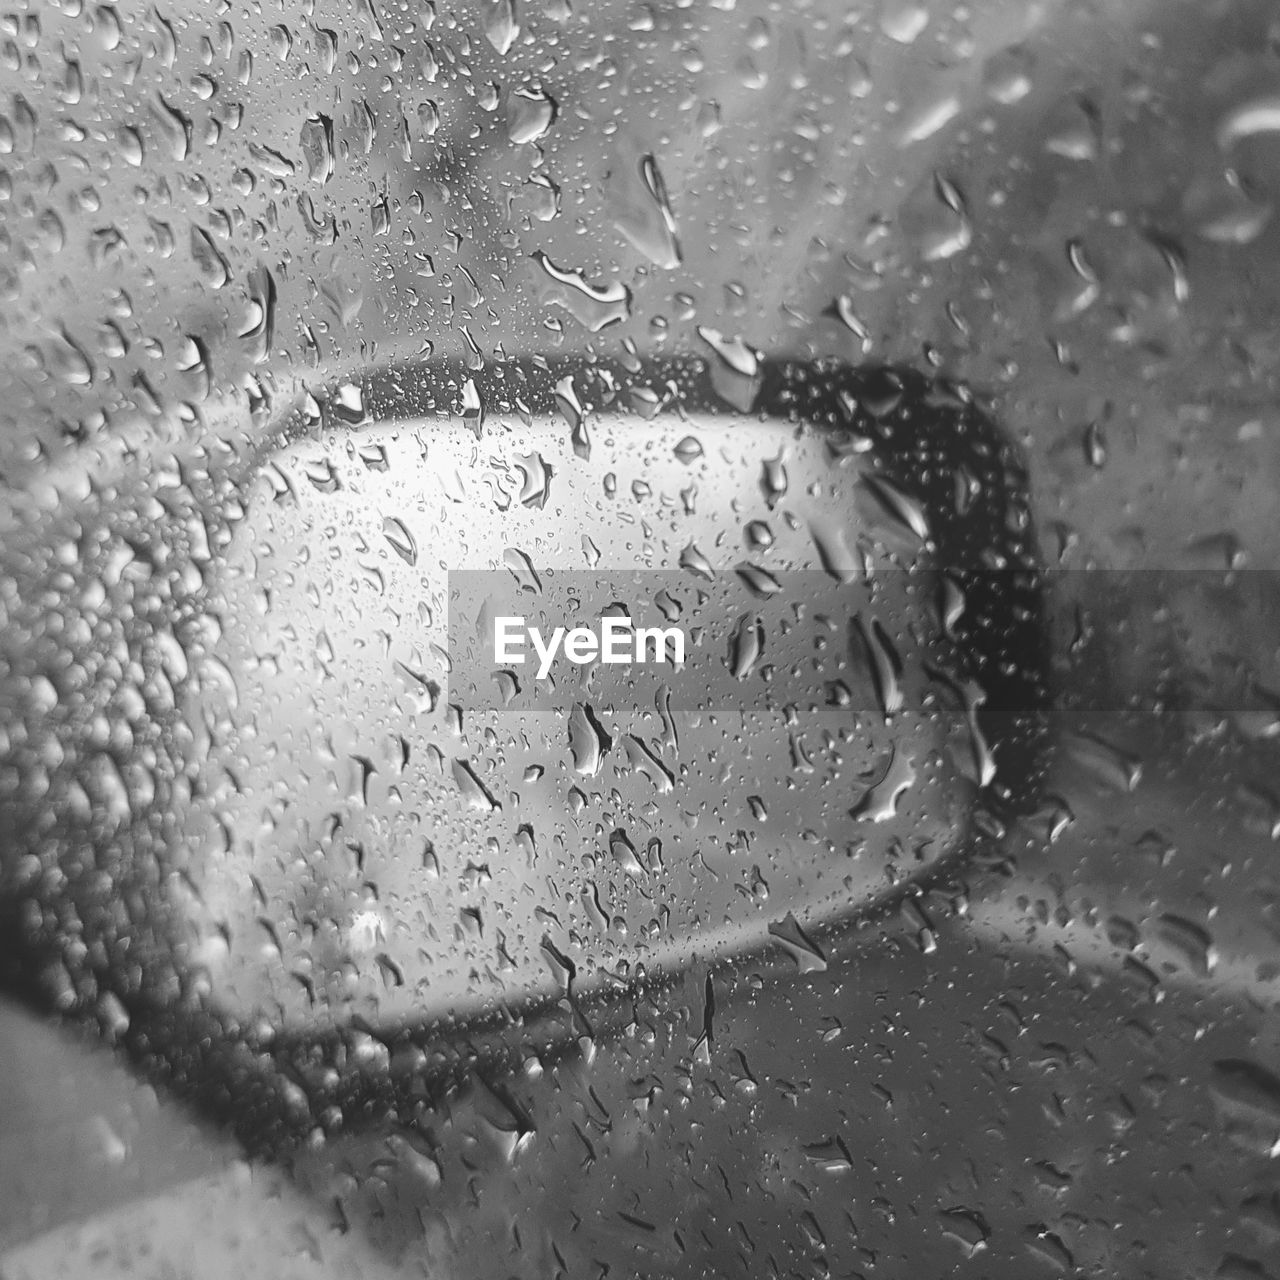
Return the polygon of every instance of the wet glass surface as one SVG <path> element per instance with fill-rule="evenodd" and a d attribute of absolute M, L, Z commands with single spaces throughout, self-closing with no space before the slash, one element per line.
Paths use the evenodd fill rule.
<path fill-rule="evenodd" d="M 8 1142 L 0 1150 L 0 1273 L 376 1274 L 1270 1276 L 1280 1256 L 1280 1038 L 1273 995 L 1280 968 L 1275 376 L 1280 29 L 1268 4 L 597 3 L 57 4 L 0 14 L 0 890 Z M 463 663 L 451 608 L 464 570 L 546 602 L 563 574 L 622 574 L 606 588 L 671 620 L 698 618 L 699 687 L 562 683 L 537 716 L 515 721 L 516 676 Z"/>

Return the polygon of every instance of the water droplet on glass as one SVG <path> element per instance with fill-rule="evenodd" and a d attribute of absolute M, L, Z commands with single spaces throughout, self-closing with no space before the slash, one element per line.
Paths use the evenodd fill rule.
<path fill-rule="evenodd" d="M 656 159 L 652 154 L 646 154 L 639 161 L 638 172 L 641 187 L 635 198 L 627 201 L 624 211 L 615 220 L 614 226 L 636 249 L 655 265 L 665 269 L 674 269 L 682 263 L 677 227 L 663 178 Z"/>
<path fill-rule="evenodd" d="M 468 427 L 478 439 L 482 436 L 485 418 L 485 406 L 473 379 L 468 378 L 461 390 L 459 413 Z"/>
<path fill-rule="evenodd" d="M 694 575 L 707 581 L 712 581 L 715 576 L 713 568 L 703 553 L 691 542 L 681 551 L 678 562 L 681 567 Z"/>
<path fill-rule="evenodd" d="M 1239 104 L 1224 115 L 1219 123 L 1216 133 L 1217 144 L 1222 151 L 1229 151 L 1237 142 L 1261 133 L 1280 132 L 1280 97 L 1273 95 L 1264 95 Z"/>
<path fill-rule="evenodd" d="M 508 135 L 513 143 L 520 145 L 535 141 L 545 135 L 555 120 L 558 108 L 554 99 L 537 85 L 518 88 L 512 95 L 509 104 L 507 126 Z"/>
<path fill-rule="evenodd" d="M 569 717 L 568 732 L 569 738 L 568 742 L 572 765 L 575 772 L 584 777 L 594 777 L 600 773 L 604 758 L 612 746 L 612 739 L 600 723 L 592 709 L 584 703 L 575 703 Z"/>
<path fill-rule="evenodd" d="M 1091 466 L 1099 469 L 1106 465 L 1107 458 L 1107 447 L 1106 438 L 1101 424 L 1095 421 L 1089 423 L 1085 428 L 1083 438 L 1084 455 L 1087 463 Z"/>
<path fill-rule="evenodd" d="M 590 332 L 596 333 L 610 325 L 628 319 L 631 313 L 632 294 L 627 287 L 614 280 L 602 285 L 593 285 L 586 280 L 582 272 L 558 267 L 542 252 L 536 250 L 532 255 L 549 278 L 566 288 L 556 291 L 553 299 L 568 310 L 580 324 Z"/>
<path fill-rule="evenodd" d="M 832 315 L 859 340 L 862 353 L 867 355 L 873 344 L 870 332 L 865 324 L 856 313 L 852 298 L 845 293 L 837 296 L 824 314 Z"/>
<path fill-rule="evenodd" d="M 764 632 L 763 625 L 758 617 L 743 615 L 729 638 L 729 648 L 726 660 L 728 668 L 737 681 L 748 680 L 764 653 Z"/>
<path fill-rule="evenodd" d="M 495 50 L 504 57 L 518 37 L 520 29 L 517 13 L 516 0 L 499 0 L 489 7 L 485 28 L 486 37 Z"/>
<path fill-rule="evenodd" d="M 825 954 L 819 945 L 807 934 L 796 920 L 793 913 L 788 912 L 782 920 L 768 924 L 768 932 L 783 948 L 794 962 L 801 973 L 826 971 L 827 963 Z"/>
<path fill-rule="evenodd" d="M 904 706 L 904 696 L 901 683 L 903 664 L 895 647 L 880 623 L 874 620 L 868 625 L 860 615 L 854 619 L 854 627 L 861 639 L 866 656 L 870 662 L 877 695 L 883 715 L 889 719 Z"/>
<path fill-rule="evenodd" d="M 332 176 L 334 169 L 333 140 L 333 126 L 331 118 L 318 114 L 307 119 L 302 125 L 300 142 L 309 181 L 320 184 L 327 182 Z"/>
<path fill-rule="evenodd" d="M 782 583 L 772 574 L 762 567 L 744 561 L 735 571 L 739 578 L 751 593 L 758 598 L 766 598 L 781 593 L 783 589 Z"/>
<path fill-rule="evenodd" d="M 956 1208 L 939 1211 L 938 1217 L 944 1234 L 958 1243 L 966 1256 L 972 1258 L 986 1248 L 992 1231 L 982 1214 L 970 1210 Z"/>
<path fill-rule="evenodd" d="M 880 476 L 864 475 L 861 482 L 874 499 L 879 509 L 892 523 L 894 527 L 912 535 L 921 542 L 928 542 L 930 537 L 928 521 L 924 506 L 918 499 L 904 491 L 888 479 Z"/>
<path fill-rule="evenodd" d="M 470 761 L 455 758 L 451 767 L 452 776 L 467 807 L 473 810 L 488 813 L 498 811 L 502 807 L 481 781 Z"/>
<path fill-rule="evenodd" d="M 910 117 L 901 134 L 901 140 L 904 145 L 910 145 L 926 141 L 942 130 L 961 112 L 961 102 L 957 94 L 947 94 L 924 105 Z"/>
<path fill-rule="evenodd" d="M 1099 781 L 1116 792 L 1132 792 L 1142 777 L 1142 761 L 1099 737 L 1089 734 L 1067 734 L 1065 744 L 1071 756 Z"/>
<path fill-rule="evenodd" d="M 764 521 L 756 520 L 749 523 L 744 530 L 744 539 L 746 547 L 749 551 L 757 552 L 766 550 L 774 544 L 774 536 L 768 524 Z"/>
<path fill-rule="evenodd" d="M 879 781 L 872 785 L 851 809 L 852 815 L 877 824 L 893 821 L 898 815 L 899 804 L 902 798 L 916 782 L 917 775 L 911 758 L 904 752 L 895 747 L 888 765 Z"/>
<path fill-rule="evenodd" d="M 503 564 L 513 576 L 521 591 L 536 594 L 541 593 L 542 585 L 529 555 L 518 548 L 508 548 L 503 555 Z"/>
<path fill-rule="evenodd" d="M 586 412 L 577 395 L 572 376 L 567 376 L 556 383 L 555 394 L 557 408 L 570 430 L 572 447 L 576 457 L 589 461 L 591 454 L 591 443 L 586 424 Z"/>
<path fill-rule="evenodd" d="M 121 154 L 125 162 L 135 167 L 139 167 L 144 163 L 145 152 L 142 140 L 137 130 L 128 126 L 121 126 L 117 131 L 117 140 Z"/>
<path fill-rule="evenodd" d="M 230 278 L 230 268 L 227 261 L 216 247 L 211 237 L 201 228 L 192 224 L 190 230 L 190 249 L 205 286 L 212 289 L 219 289 L 225 286 Z"/>
<path fill-rule="evenodd" d="M 674 456 L 685 465 L 690 465 L 704 455 L 703 446 L 696 436 L 688 435 L 678 441 L 673 450 Z"/>
<path fill-rule="evenodd" d="M 699 325 L 696 331 L 699 337 L 712 351 L 713 357 L 710 363 L 711 382 L 716 393 L 730 405 L 742 412 L 751 412 L 762 383 L 760 353 L 738 338 L 728 338 L 715 329 Z"/>
<path fill-rule="evenodd" d="M 939 172 L 934 177 L 934 191 L 938 216 L 925 227 L 920 238 L 921 254 L 925 261 L 939 261 L 947 259 L 967 249 L 972 241 L 972 231 L 963 194 L 956 184 Z"/>
<path fill-rule="evenodd" d="M 391 548 L 410 566 L 416 565 L 418 556 L 416 541 L 402 521 L 394 517 L 385 517 L 383 521 L 383 534 Z"/>
<path fill-rule="evenodd" d="M 151 113 L 158 125 L 160 134 L 168 144 L 170 157 L 176 161 L 185 160 L 189 154 L 192 135 L 192 122 L 185 114 L 170 104 L 164 97 L 157 93 L 151 101 Z"/>
<path fill-rule="evenodd" d="M 522 476 L 521 486 L 517 499 L 521 505 L 533 509 L 543 510 L 549 496 L 553 470 L 545 461 L 541 455 L 535 451 L 527 455 L 518 456 L 515 463 Z"/>
<path fill-rule="evenodd" d="M 55 376 L 68 385 L 77 386 L 90 386 L 94 380 L 94 367 L 85 351 L 63 329 L 50 342 L 50 366 Z"/>
<path fill-rule="evenodd" d="M 855 551 L 848 546 L 847 535 L 843 523 L 831 520 L 815 521 L 810 522 L 809 531 L 821 568 L 837 582 L 846 583 L 854 581 L 862 571 L 862 563 Z"/>
<path fill-rule="evenodd" d="M 634 773 L 648 779 L 659 794 L 670 794 L 674 788 L 674 775 L 645 742 L 633 735 L 629 735 L 622 741 L 629 769 Z"/>
<path fill-rule="evenodd" d="M 912 44 L 923 32 L 929 23 L 929 11 L 925 6 L 913 0 L 885 0 L 879 12 L 879 26 L 884 35 L 901 44 Z"/>
<path fill-rule="evenodd" d="M 1034 55 L 1024 45 L 1016 44 L 997 51 L 988 58 L 983 68 L 983 85 L 988 96 L 994 101 L 1002 105 L 1012 105 L 1026 96 L 1032 88 L 1032 75 L 1035 65 Z"/>

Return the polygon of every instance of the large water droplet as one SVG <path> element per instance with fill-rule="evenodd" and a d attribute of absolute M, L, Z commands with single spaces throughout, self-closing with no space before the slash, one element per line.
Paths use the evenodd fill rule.
<path fill-rule="evenodd" d="M 827 966 L 826 956 L 820 946 L 807 934 L 796 920 L 793 913 L 789 912 L 782 920 L 768 924 L 768 932 L 783 948 L 795 963 L 801 973 L 826 971 Z"/>
<path fill-rule="evenodd" d="M 334 169 L 333 142 L 333 124 L 329 117 L 318 114 L 307 119 L 302 125 L 300 142 L 309 181 L 322 184 L 331 179 Z"/>
<path fill-rule="evenodd" d="M 486 38 L 499 54 L 505 56 L 516 40 L 520 31 L 517 13 L 516 0 L 498 0 L 489 9 L 485 27 Z"/>
<path fill-rule="evenodd" d="M 572 376 L 567 376 L 556 383 L 555 394 L 557 407 L 570 429 L 572 446 L 576 457 L 589 461 L 591 454 L 591 443 L 586 424 L 586 412 L 577 395 Z"/>
<path fill-rule="evenodd" d="M 915 0 L 885 0 L 879 15 L 879 26 L 884 35 L 901 44 L 912 44 L 922 33 L 929 23 L 929 10 Z"/>
<path fill-rule="evenodd" d="M 537 85 L 518 88 L 511 96 L 508 112 L 508 135 L 513 143 L 520 145 L 535 141 L 545 135 L 555 120 L 558 108 L 554 99 Z"/>
<path fill-rule="evenodd" d="M 612 739 L 600 723 L 592 709 L 585 704 L 575 703 L 569 718 L 568 730 L 570 755 L 574 771 L 584 777 L 594 777 L 600 773 L 604 758 L 612 746 Z"/>
<path fill-rule="evenodd" d="M 673 269 L 681 264 L 682 258 L 676 223 L 663 178 L 656 159 L 651 153 L 641 157 L 638 168 L 641 188 L 635 199 L 628 201 L 625 210 L 615 221 L 615 226 L 628 241 L 652 263 L 665 269 Z"/>
<path fill-rule="evenodd" d="M 751 412 L 762 383 L 760 353 L 738 338 L 729 338 L 713 328 L 699 326 L 696 331 L 699 337 L 712 351 L 713 357 L 710 363 L 711 382 L 716 393 L 729 404 L 742 412 Z"/>
<path fill-rule="evenodd" d="M 632 295 L 627 287 L 614 280 L 602 285 L 593 285 L 586 280 L 582 272 L 558 267 L 542 252 L 536 250 L 532 255 L 549 278 L 565 288 L 556 291 L 551 299 L 565 307 L 588 332 L 596 333 L 610 325 L 626 320 L 631 314 Z"/>

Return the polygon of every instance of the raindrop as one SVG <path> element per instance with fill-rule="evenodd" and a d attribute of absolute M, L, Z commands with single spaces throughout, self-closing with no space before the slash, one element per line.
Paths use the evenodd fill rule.
<path fill-rule="evenodd" d="M 1071 756 L 1104 785 L 1118 792 L 1133 792 L 1142 777 L 1142 761 L 1099 737 L 1087 734 L 1067 734 L 1065 744 Z"/>
<path fill-rule="evenodd" d="M 925 261 L 939 261 L 947 259 L 967 249 L 972 241 L 972 231 L 963 194 L 953 181 L 938 172 L 934 174 L 934 192 L 943 216 L 938 224 L 927 227 L 921 237 L 921 252 Z"/>
<path fill-rule="evenodd" d="M 612 747 L 612 739 L 600 723 L 592 709 L 585 704 L 575 703 L 568 722 L 569 750 L 574 771 L 582 777 L 595 777 L 601 772 L 604 757 Z"/>
<path fill-rule="evenodd" d="M 502 806 L 493 796 L 481 781 L 470 762 L 462 759 L 454 759 L 451 768 L 452 775 L 467 808 L 487 813 L 500 811 Z"/>
<path fill-rule="evenodd" d="M 535 251 L 532 255 L 549 278 L 566 288 L 557 292 L 553 299 L 568 310 L 581 325 L 593 334 L 610 325 L 624 321 L 631 315 L 632 292 L 618 281 L 611 281 L 602 285 L 594 285 L 585 280 L 583 272 L 558 268 L 542 251 Z"/>
<path fill-rule="evenodd" d="M 363 391 L 360 385 L 354 382 L 346 382 L 338 386 L 329 407 L 339 420 L 352 424 L 357 424 L 366 420 L 366 414 Z"/>
<path fill-rule="evenodd" d="M 929 22 L 928 8 L 914 0 L 885 0 L 879 14 L 879 26 L 884 35 L 896 42 L 904 45 L 911 44 L 922 34 Z"/>
<path fill-rule="evenodd" d="M 239 336 L 249 344 L 251 359 L 256 363 L 262 363 L 267 359 L 273 342 L 277 293 L 274 278 L 265 267 L 260 267 L 250 274 L 249 283 L 250 318 L 247 327 L 241 331 Z"/>
<path fill-rule="evenodd" d="M 142 140 L 136 129 L 128 126 L 120 126 L 117 132 L 117 141 L 122 156 L 126 163 L 134 167 L 141 167 L 145 158 L 145 152 Z"/>
<path fill-rule="evenodd" d="M 486 38 L 499 54 L 505 56 L 518 37 L 520 30 L 517 13 L 516 0 L 498 0 L 490 8 L 485 27 Z"/>
<path fill-rule="evenodd" d="M 293 162 L 279 152 L 260 144 L 250 143 L 248 147 L 250 155 L 264 173 L 271 177 L 283 180 L 292 177 L 297 170 Z"/>
<path fill-rule="evenodd" d="M 761 464 L 760 489 L 768 508 L 772 511 L 780 499 L 787 493 L 789 481 L 785 460 L 785 449 L 781 448 L 775 457 L 763 459 Z"/>
<path fill-rule="evenodd" d="M 537 85 L 519 88 L 512 94 L 509 105 L 507 127 L 508 135 L 513 143 L 521 145 L 535 141 L 545 135 L 555 120 L 558 108 L 554 99 Z"/>
<path fill-rule="evenodd" d="M 960 113 L 961 105 L 959 97 L 954 94 L 948 94 L 928 104 L 913 116 L 902 132 L 901 140 L 904 145 L 911 145 L 928 140 L 944 128 Z"/>
<path fill-rule="evenodd" d="M 638 880 L 644 879 L 646 875 L 645 869 L 640 862 L 635 849 L 625 832 L 619 830 L 612 833 L 609 840 L 610 853 L 615 863 L 628 877 Z"/>
<path fill-rule="evenodd" d="M 856 314 L 852 298 L 846 294 L 841 294 L 835 298 L 825 313 L 833 316 L 859 340 L 863 354 L 868 353 L 874 343 L 865 324 Z"/>
<path fill-rule="evenodd" d="M 1025 45 L 1017 44 L 1000 50 L 988 57 L 983 70 L 983 82 L 986 93 L 994 101 L 1002 105 L 1012 105 L 1026 96 L 1031 90 L 1035 59 Z"/>
<path fill-rule="evenodd" d="M 855 551 L 848 546 L 846 531 L 842 523 L 815 521 L 809 524 L 809 530 L 821 568 L 837 582 L 846 583 L 854 581 L 862 571 L 862 565 Z"/>
<path fill-rule="evenodd" d="M 526 455 L 519 456 L 516 461 L 522 477 L 521 487 L 517 500 L 523 506 L 539 510 L 543 509 L 550 494 L 550 487 L 553 470 L 537 451 Z"/>
<path fill-rule="evenodd" d="M 748 679 L 761 659 L 764 649 L 764 628 L 759 618 L 743 614 L 729 640 L 727 666 L 736 680 L 743 681 Z"/>
<path fill-rule="evenodd" d="M 732 407 L 742 412 L 751 412 L 762 383 L 762 377 L 760 353 L 738 338 L 727 338 L 718 331 L 704 326 L 699 326 L 696 331 L 699 337 L 712 351 L 713 357 L 710 363 L 711 382 L 716 393 Z"/>
<path fill-rule="evenodd" d="M 320 184 L 327 182 L 334 173 L 333 136 L 333 126 L 331 118 L 318 114 L 304 121 L 301 131 L 300 142 L 309 181 Z"/>
<path fill-rule="evenodd" d="M 883 715 L 889 719 L 904 706 L 904 697 L 901 682 L 903 668 L 901 659 L 891 641 L 878 621 L 873 620 L 869 627 L 859 614 L 854 621 L 854 627 L 861 638 L 867 656 L 870 661 L 877 695 Z"/>
<path fill-rule="evenodd" d="M 646 153 L 639 162 L 639 175 L 642 188 L 641 197 L 629 203 L 623 215 L 615 220 L 614 226 L 637 250 L 656 266 L 666 269 L 674 269 L 682 263 L 677 226 L 662 175 L 655 157 Z"/>
<path fill-rule="evenodd" d="M 151 111 L 168 146 L 171 158 L 176 161 L 185 160 L 189 154 L 192 134 L 192 124 L 190 119 L 180 111 L 169 104 L 158 92 L 151 102 Z"/>
<path fill-rule="evenodd" d="M 1097 107 L 1090 99 L 1075 95 L 1061 107 L 1058 114 L 1061 122 L 1058 128 L 1050 130 L 1045 146 L 1047 151 L 1064 159 L 1085 163 L 1096 160 L 1100 145 L 1101 120 Z"/>
<path fill-rule="evenodd" d="M 309 194 L 298 191 L 296 202 L 303 224 L 309 236 L 316 242 L 326 245 L 333 245 L 337 238 L 337 226 L 333 214 L 322 215 L 318 213 Z M 338 307 L 339 321 L 345 326 L 354 315 L 344 318 L 344 308 Z M 322 284 L 321 293 L 327 301 L 331 301 L 331 293 Z M 356 293 L 355 297 L 360 301 L 363 295 Z"/>
<path fill-rule="evenodd" d="M 690 465 L 704 455 L 703 446 L 696 436 L 688 435 L 678 441 L 673 450 L 674 456 L 685 465 Z"/>
<path fill-rule="evenodd" d="M 417 117 L 424 136 L 429 139 L 434 136 L 440 126 L 440 118 L 438 108 L 432 100 L 425 100 L 417 107 Z"/>
<path fill-rule="evenodd" d="M 908 532 L 921 541 L 927 543 L 930 537 L 928 521 L 924 506 L 918 499 L 906 493 L 892 482 L 881 476 L 863 475 L 862 484 L 876 500 L 880 508 L 896 526 Z"/>
<path fill-rule="evenodd" d="M 572 377 L 567 375 L 555 385 L 555 396 L 557 408 L 570 430 L 572 446 L 575 456 L 588 461 L 591 455 L 591 443 L 586 424 L 586 412 L 578 397 Z"/>
<path fill-rule="evenodd" d="M 402 521 L 394 517 L 385 517 L 383 521 L 383 534 L 391 548 L 410 566 L 416 565 L 418 556 L 416 541 Z"/>
<path fill-rule="evenodd" d="M 526 553 L 516 548 L 508 548 L 503 555 L 503 564 L 512 575 L 521 591 L 536 594 L 541 592 L 542 586 L 531 559 Z"/>
<path fill-rule="evenodd" d="M 1261 133 L 1280 132 L 1280 97 L 1272 95 L 1253 99 L 1237 106 L 1227 113 L 1220 122 L 1216 134 L 1218 146 L 1223 151 L 1230 150 L 1237 142 Z"/>
<path fill-rule="evenodd" d="M 967 1256 L 971 1258 L 986 1248 L 991 1232 L 989 1225 L 981 1214 L 971 1210 L 958 1208 L 940 1211 L 938 1215 L 944 1233 L 959 1244 Z"/>
<path fill-rule="evenodd" d="M 486 413 L 484 404 L 473 379 L 468 378 L 462 387 L 459 412 L 464 422 L 478 439 L 482 436 Z"/>
<path fill-rule="evenodd" d="M 1101 426 L 1097 421 L 1088 423 L 1084 430 L 1083 439 L 1083 447 L 1086 462 L 1092 467 L 1099 469 L 1105 466 L 1107 459 L 1107 444 L 1105 435 Z"/>
<path fill-rule="evenodd" d="M 207 232 L 192 223 L 189 234 L 190 248 L 205 287 L 216 289 L 224 287 L 230 279 L 230 268 L 227 261 L 216 247 Z"/>
<path fill-rule="evenodd" d="M 526 186 L 531 188 L 530 204 L 534 218 L 542 222 L 549 222 L 557 216 L 560 210 L 560 190 L 556 183 L 544 174 L 536 172 L 527 179 Z"/>
<path fill-rule="evenodd" d="M 751 593 L 758 598 L 766 598 L 778 594 L 783 590 L 782 583 L 772 574 L 763 568 L 745 561 L 738 566 L 735 572 Z"/>
<path fill-rule="evenodd" d="M 892 821 L 897 818 L 900 800 L 915 783 L 917 776 L 913 763 L 907 755 L 895 747 L 888 766 L 882 778 L 870 787 L 850 811 L 852 816 L 878 824 Z"/>
<path fill-rule="evenodd" d="M 691 542 L 681 551 L 678 563 L 680 567 L 688 571 L 694 575 L 707 581 L 713 580 L 715 576 L 713 568 L 703 553 Z"/>
<path fill-rule="evenodd" d="M 1200 237 L 1213 243 L 1240 245 L 1252 243 L 1268 225 L 1274 212 L 1272 204 L 1260 202 L 1245 193 L 1237 176 L 1231 171 L 1224 177 L 1215 175 L 1213 179 L 1192 184 L 1183 197 L 1183 207 Z"/>
<path fill-rule="evenodd" d="M 796 920 L 793 913 L 789 912 L 781 921 L 771 922 L 768 927 L 768 932 L 783 948 L 794 962 L 800 973 L 821 972 L 827 969 L 826 956 L 817 943 L 807 934 Z"/>
<path fill-rule="evenodd" d="M 50 342 L 50 366 L 56 377 L 71 386 L 91 386 L 94 380 L 94 367 L 84 350 L 63 329 Z"/>
<path fill-rule="evenodd" d="M 647 778 L 659 794 L 670 794 L 674 788 L 674 775 L 642 740 L 633 735 L 629 735 L 622 741 L 629 769 L 634 773 Z"/>
<path fill-rule="evenodd" d="M 1190 921 L 1174 914 L 1161 914 L 1152 925 L 1152 933 L 1166 947 L 1173 952 L 1187 969 L 1198 976 L 1205 977 L 1211 972 L 1216 958 L 1209 933 L 1204 929 Z"/>

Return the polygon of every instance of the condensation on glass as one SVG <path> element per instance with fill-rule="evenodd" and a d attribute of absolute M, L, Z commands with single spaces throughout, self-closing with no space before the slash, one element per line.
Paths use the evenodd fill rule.
<path fill-rule="evenodd" d="M 1277 595 L 1275 398 L 1280 25 L 1259 3 L 851 3 L 324 0 L 240 6 L 59 1 L 0 13 L 0 864 L 8 988 L 112 1044 L 157 1084 L 289 1160 L 296 1185 L 343 1230 L 403 1273 L 629 1273 L 1274 1275 L 1280 1246 L 1280 1112 Z M 449 697 L 442 584 L 449 569 L 596 569 L 593 558 L 764 590 L 768 575 L 892 562 L 902 597 L 864 606 L 862 739 L 841 738 L 840 706 L 778 708 L 786 750 L 719 749 L 706 725 L 676 741 L 684 707 L 660 707 L 583 753 L 600 709 L 547 734 L 544 773 Z M 975 501 L 1000 517 L 966 550 L 994 574 L 1039 561 L 1035 587 L 990 597 L 998 631 L 1034 624 L 1048 652 L 1049 734 L 1004 747 L 1026 766 L 1015 797 L 993 774 L 972 687 L 911 658 L 963 617 L 939 518 Z M 744 698 L 767 699 L 768 660 L 725 653 Z M 835 941 L 818 936 L 844 895 L 877 911 Z M 988 641 L 987 677 L 1012 676 L 1027 648 Z M 885 673 L 921 702 L 886 723 Z M 15 1241 L 63 1215 L 52 1205 L 5 1228 Z M 749 921 L 757 946 L 721 946 L 724 922 Z M 701 839 L 704 863 L 671 871 L 675 847 Z M 118 1141 L 121 1180 L 153 1156 Z"/>

